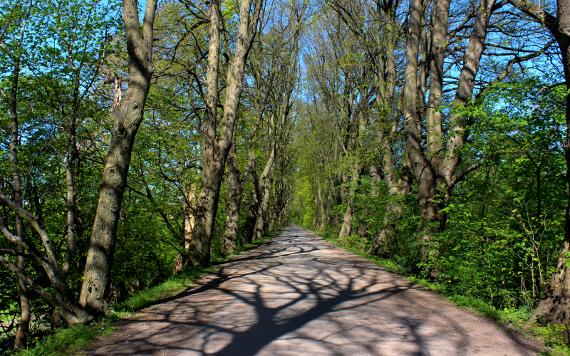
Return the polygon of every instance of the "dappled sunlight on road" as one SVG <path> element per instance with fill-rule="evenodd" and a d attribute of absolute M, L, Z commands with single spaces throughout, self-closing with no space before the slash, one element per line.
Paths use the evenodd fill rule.
<path fill-rule="evenodd" d="M 205 276 L 198 286 L 173 300 L 145 309 L 136 316 L 120 325 L 114 334 L 101 340 L 86 352 L 93 355 L 124 354 L 259 355 L 356 355 L 483 354 L 533 354 L 536 350 L 494 323 L 461 310 L 431 293 L 415 288 L 400 276 L 386 271 L 361 258 L 336 248 L 310 233 L 292 225 L 271 242 L 237 257 L 231 262 L 220 265 L 218 271 Z"/>

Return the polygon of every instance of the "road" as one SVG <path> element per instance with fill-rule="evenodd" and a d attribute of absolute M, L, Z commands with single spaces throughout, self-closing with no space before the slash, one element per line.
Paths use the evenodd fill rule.
<path fill-rule="evenodd" d="M 197 286 L 177 298 L 145 309 L 131 319 L 122 322 L 114 333 L 98 341 L 84 352 L 91 355 L 115 355 L 138 354 L 173 355 L 359 355 L 529 355 L 540 351 L 534 343 L 514 334 L 491 321 L 459 308 L 434 293 L 422 290 L 398 275 L 387 271 L 360 257 L 333 246 L 313 234 L 295 226 L 290 226 L 270 242 L 235 258 L 200 280 Z"/>

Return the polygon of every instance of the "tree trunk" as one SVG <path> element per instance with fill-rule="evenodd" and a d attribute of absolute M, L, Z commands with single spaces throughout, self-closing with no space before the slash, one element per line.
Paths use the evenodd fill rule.
<path fill-rule="evenodd" d="M 488 30 L 488 26 L 495 0 L 480 0 L 476 19 L 463 60 L 463 66 L 459 78 L 456 92 L 456 96 L 453 104 L 454 110 L 451 116 L 451 125 L 445 157 L 442 163 L 440 175 L 445 178 L 446 192 L 442 192 L 445 199 L 456 183 L 456 171 L 460 161 L 460 150 L 463 146 L 467 135 L 466 131 L 467 127 L 467 118 L 457 110 L 466 105 L 471 98 L 475 85 L 475 78 L 477 74 L 480 63 L 481 57 L 485 48 L 485 42 Z"/>
<path fill-rule="evenodd" d="M 444 61 L 447 48 L 447 38 L 449 18 L 450 0 L 436 0 L 434 6 L 431 23 L 432 27 L 431 54 L 429 62 L 430 70 L 430 87 L 428 107 L 428 124 L 427 147 L 433 166 L 437 169 L 440 164 L 443 146 L 443 136 L 441 107 L 443 90 L 444 68 Z"/>
<path fill-rule="evenodd" d="M 556 272 L 553 274 L 549 290 L 547 297 L 540 302 L 534 315 L 545 321 L 564 324 L 570 329 L 570 213 L 570 95 L 567 94 L 566 99 L 565 117 L 566 119 L 566 134 L 564 148 L 566 167 L 566 185 L 567 205 L 565 215 L 565 222 L 564 241 L 559 258 Z M 562 54 L 562 59 L 564 70 L 567 92 L 570 92 L 570 0 L 558 0 L 558 32 L 553 34 L 558 41 Z"/>
<path fill-rule="evenodd" d="M 394 241 L 396 229 L 403 216 L 404 209 L 403 200 L 405 193 L 394 194 L 390 194 L 389 201 L 386 207 L 381 228 L 378 233 L 374 238 L 372 245 L 372 254 L 381 257 L 388 257 L 390 249 L 390 247 Z"/>
<path fill-rule="evenodd" d="M 236 148 L 234 144 L 228 157 L 228 176 L 227 180 L 228 188 L 228 201 L 227 216 L 222 245 L 222 254 L 225 256 L 233 253 L 236 251 L 237 245 L 236 241 L 239 227 L 240 210 L 242 190 L 242 187 L 236 154 Z"/>
<path fill-rule="evenodd" d="M 183 229 L 181 239 L 181 243 L 184 251 L 180 253 L 176 259 L 173 273 L 176 274 L 183 272 L 190 261 L 189 257 L 189 253 L 191 246 L 192 236 L 195 226 L 196 219 L 195 215 L 196 199 L 197 201 L 196 191 L 196 187 L 194 183 L 192 183 L 188 191 L 185 195 L 183 213 Z"/>
<path fill-rule="evenodd" d="M 533 317 L 546 321 L 564 324 L 570 328 L 570 269 L 569 265 L 570 257 L 570 96 L 567 94 L 565 111 L 566 125 L 566 135 L 564 145 L 566 168 L 566 185 L 567 205 L 565 215 L 565 223 L 564 240 L 558 262 L 558 267 L 552 278 L 548 294 L 539 304 Z M 567 90 L 570 91 L 570 0 L 557 0 L 558 18 L 547 12 L 540 6 L 526 0 L 508 0 L 512 5 L 546 27 L 551 33 L 558 43 L 562 54 L 562 62 Z"/>
<path fill-rule="evenodd" d="M 122 201 L 125 188 L 134 140 L 134 134 L 127 132 L 127 128 L 119 127 L 113 131 L 109 151 L 105 160 L 105 166 L 99 192 L 99 196 L 96 214 L 92 232 L 91 242 L 88 250 L 84 281 L 82 287 L 80 301 L 83 306 L 98 312 L 104 311 L 105 307 L 106 288 L 109 282 L 112 257 Z"/>
<path fill-rule="evenodd" d="M 20 57 L 14 58 L 14 68 L 12 78 L 10 97 L 6 98 L 8 103 L 11 122 L 10 130 L 11 140 L 9 147 L 10 153 L 10 160 L 12 168 L 12 173 L 13 195 L 15 204 L 20 208 L 22 207 L 22 195 L 21 181 L 18 156 L 19 140 L 18 96 L 20 69 Z M 25 282 L 22 278 L 18 278 L 20 317 L 20 318 L 15 336 L 14 347 L 17 348 L 25 347 L 27 340 L 31 315 L 31 309 L 29 299 L 29 293 Z M 15 222 L 16 234 L 21 241 L 24 235 L 22 218 L 17 213 Z M 25 260 L 22 254 L 17 257 L 17 265 L 22 271 L 25 267 Z M 19 249 L 21 253 L 24 250 Z"/>
<path fill-rule="evenodd" d="M 418 237 L 422 252 L 422 258 L 426 258 L 430 235 L 427 229 L 428 225 L 437 215 L 437 205 L 431 200 L 435 193 L 435 174 L 429 161 L 425 156 L 422 148 L 420 115 L 417 103 L 419 99 L 417 90 L 418 86 L 417 81 L 418 61 L 423 5 L 422 0 L 411 0 L 409 7 L 410 16 L 406 46 L 406 55 L 407 63 L 405 71 L 404 100 L 405 131 L 407 152 L 411 170 L 418 184 L 418 199 L 421 222 L 419 226 Z"/>
<path fill-rule="evenodd" d="M 328 222 L 327 216 L 327 210 L 325 204 L 325 198 L 323 195 L 321 184 L 319 180 L 318 179 L 316 183 L 317 187 L 316 198 L 319 210 L 318 227 L 319 231 L 324 231 L 326 227 Z"/>
<path fill-rule="evenodd" d="M 76 220 L 75 187 L 75 174 L 79 157 L 77 145 L 77 136 L 76 132 L 77 126 L 75 109 L 69 123 L 68 136 L 69 134 L 69 142 L 68 153 L 66 159 L 66 185 L 67 189 L 66 194 L 66 204 L 67 212 L 66 216 L 67 222 L 67 245 L 66 256 L 63 268 L 64 277 L 69 273 L 71 266 L 74 248 L 76 231 Z"/>
<path fill-rule="evenodd" d="M 218 203 L 222 178 L 226 160 L 232 144 L 232 140 L 237 118 L 237 111 L 242 88 L 245 65 L 254 36 L 261 8 L 261 0 L 256 1 L 253 17 L 250 13 L 251 0 L 245 0 L 240 3 L 240 12 L 237 37 L 236 52 L 227 70 L 225 98 L 223 109 L 223 118 L 221 131 L 219 139 L 215 139 L 216 125 L 213 102 L 217 100 L 217 82 L 219 47 L 214 44 L 210 43 L 211 51 L 208 55 L 208 72 L 207 77 L 208 87 L 207 108 L 213 113 L 208 115 L 203 155 L 201 183 L 201 189 L 196 210 L 196 224 L 192 238 L 190 257 L 194 266 L 204 266 L 210 263 L 210 249 Z M 210 42 L 217 37 L 219 43 L 219 27 L 214 24 L 211 17 L 217 12 L 211 9 Z M 212 5 L 217 3 L 213 0 Z"/>
<path fill-rule="evenodd" d="M 385 42 L 386 53 L 385 68 L 385 76 L 382 70 L 378 69 L 378 89 L 377 102 L 380 109 L 380 126 L 378 130 L 378 141 L 383 179 L 389 189 L 389 202 L 385 211 L 383 224 L 378 233 L 374 238 L 371 253 L 379 255 L 386 255 L 389 246 L 395 235 L 395 229 L 401 218 L 403 210 L 402 201 L 402 195 L 409 193 L 409 183 L 401 178 L 402 172 L 395 171 L 393 146 L 397 138 L 398 122 L 393 112 L 396 76 L 395 53 L 395 42 L 397 41 L 395 27 L 395 10 L 392 6 L 384 10 L 383 15 L 379 22 L 384 28 L 384 37 L 379 40 Z M 379 28 L 378 33 L 382 33 Z"/>
<path fill-rule="evenodd" d="M 187 194 L 184 205 L 184 215 L 183 238 L 183 246 L 185 251 L 188 252 L 189 251 L 192 239 L 192 233 L 194 229 L 196 221 L 194 211 L 196 204 L 196 188 L 194 184 L 192 184 Z"/>
<path fill-rule="evenodd" d="M 123 101 L 113 108 L 114 124 L 111 140 L 105 162 L 99 193 L 98 203 L 88 252 L 80 298 L 80 305 L 96 313 L 102 313 L 106 308 L 105 298 L 110 279 L 111 266 L 120 210 L 127 181 L 127 176 L 131 159 L 131 155 L 136 134 L 144 116 L 144 108 L 149 89 L 152 72 L 152 54 L 153 26 L 156 9 L 156 0 L 147 0 L 146 11 L 141 32 L 138 11 L 138 0 L 123 0 L 123 20 L 126 28 L 127 46 L 129 61 L 129 86 Z"/>
<path fill-rule="evenodd" d="M 272 142 L 272 148 L 269 157 L 259 178 L 259 194 L 258 209 L 256 215 L 256 219 L 254 227 L 253 241 L 261 239 L 264 233 L 265 233 L 268 215 L 270 192 L 271 189 L 270 184 L 270 175 L 272 171 L 277 152 L 277 141 Z M 277 140 L 277 138 L 273 139 Z"/>
<path fill-rule="evenodd" d="M 352 230 L 352 221 L 354 217 L 354 201 L 358 184 L 360 173 L 360 167 L 358 163 L 355 163 L 353 169 L 350 179 L 350 186 L 347 193 L 347 200 L 346 198 L 347 206 L 345 212 L 343 216 L 343 222 L 340 229 L 338 237 L 339 239 L 343 239 L 347 237 L 351 234 Z"/>

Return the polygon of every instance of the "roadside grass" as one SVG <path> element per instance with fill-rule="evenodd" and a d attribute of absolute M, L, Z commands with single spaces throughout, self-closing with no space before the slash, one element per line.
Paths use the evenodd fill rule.
<path fill-rule="evenodd" d="M 528 307 L 498 309 L 485 301 L 472 297 L 448 293 L 444 285 L 426 280 L 409 274 L 406 269 L 391 260 L 379 258 L 369 253 L 362 244 L 356 243 L 350 237 L 344 240 L 337 239 L 336 232 L 329 231 L 319 232 L 310 230 L 332 244 L 369 260 L 387 270 L 401 275 L 414 284 L 439 294 L 458 306 L 472 311 L 478 314 L 491 319 L 508 328 L 524 333 L 531 334 L 544 343 L 549 349 L 541 355 L 570 355 L 570 331 L 563 325 L 550 325 L 542 326 L 530 322 L 532 315 L 532 309 Z"/>
<path fill-rule="evenodd" d="M 70 327 L 59 329 L 55 333 L 37 341 L 32 348 L 20 351 L 16 354 L 20 356 L 45 355 L 67 355 L 76 354 L 89 345 L 96 339 L 111 334 L 115 329 L 115 324 L 119 321 L 133 317 L 137 311 L 149 306 L 174 298 L 194 286 L 196 281 L 207 273 L 216 269 L 216 265 L 227 261 L 242 252 L 256 248 L 267 242 L 278 233 L 273 232 L 259 240 L 242 246 L 236 253 L 225 257 L 218 256 L 212 257 L 212 266 L 204 268 L 194 268 L 172 277 L 155 286 L 135 293 L 123 302 L 112 306 L 111 311 L 104 317 L 90 324 Z"/>

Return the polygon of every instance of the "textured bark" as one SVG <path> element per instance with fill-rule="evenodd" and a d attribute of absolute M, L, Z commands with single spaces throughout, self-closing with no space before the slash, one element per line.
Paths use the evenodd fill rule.
<path fill-rule="evenodd" d="M 437 215 L 437 207 L 431 200 L 435 193 L 435 175 L 429 161 L 424 154 L 421 141 L 420 120 L 419 109 L 417 105 L 418 99 L 418 81 L 417 77 L 420 34 L 421 28 L 421 20 L 423 8 L 422 0 L 411 0 L 409 9 L 410 17 L 408 28 L 408 35 L 406 45 L 406 55 L 407 63 L 405 71 L 404 98 L 404 105 L 405 131 L 407 152 L 410 163 L 410 167 L 418 184 L 418 197 L 422 221 L 432 221 Z"/>
<path fill-rule="evenodd" d="M 105 162 L 99 193 L 98 203 L 88 251 L 83 282 L 79 301 L 82 306 L 94 312 L 100 313 L 104 311 L 106 306 L 105 299 L 106 293 L 110 280 L 110 273 L 117 228 L 135 137 L 144 115 L 144 108 L 149 89 L 152 72 L 152 54 L 153 26 L 156 9 L 156 0 L 151 0 L 147 2 L 143 25 L 141 30 L 138 13 L 138 2 L 134 0 L 123 0 L 123 21 L 125 25 L 129 63 L 128 67 L 129 79 L 128 89 L 123 100 L 119 105 L 115 106 L 113 111 L 114 123 L 111 140 Z"/>
<path fill-rule="evenodd" d="M 196 202 L 193 231 L 187 234 L 190 238 L 185 245 L 186 250 L 189 254 L 190 262 L 194 265 L 205 265 L 209 263 L 210 253 L 210 240 L 213 227 L 217 202 L 217 197 L 222 175 L 221 159 L 216 135 L 217 121 L 218 85 L 221 19 L 220 6 L 219 0 L 213 0 L 210 6 L 209 41 L 207 75 L 207 89 L 205 100 L 207 117 L 205 123 L 203 137 L 201 190 Z"/>
<path fill-rule="evenodd" d="M 343 222 L 338 236 L 341 239 L 348 237 L 353 229 L 353 223 L 356 193 L 360 177 L 361 171 L 363 167 L 362 162 L 362 157 L 364 153 L 364 137 L 366 126 L 366 120 L 364 112 L 361 111 L 356 114 L 358 118 L 356 122 L 357 128 L 353 142 L 352 147 L 355 154 L 355 161 L 353 162 L 352 169 L 348 178 L 349 180 L 349 187 L 347 191 L 346 202 L 347 206 L 343 218 Z"/>
<path fill-rule="evenodd" d="M 253 241 L 260 240 L 265 232 L 268 215 L 270 192 L 270 176 L 275 160 L 277 152 L 277 142 L 273 141 L 272 148 L 269 157 L 259 178 L 259 196 L 258 209 L 256 215 L 256 219 L 254 227 Z"/>
<path fill-rule="evenodd" d="M 463 60 L 463 65 L 458 82 L 455 100 L 453 104 L 454 112 L 451 117 L 451 127 L 447 143 L 446 154 L 442 164 L 440 175 L 444 177 L 447 188 L 446 195 L 452 190 L 457 180 L 456 173 L 460 160 L 459 150 L 463 147 L 467 135 L 466 130 L 467 123 L 466 118 L 458 109 L 466 105 L 472 96 L 475 84 L 475 78 L 479 68 L 481 57 L 485 48 L 485 43 L 489 21 L 495 1 L 496 0 L 481 0 L 477 12 L 477 16 Z"/>
<path fill-rule="evenodd" d="M 317 189 L 315 198 L 316 200 L 316 204 L 319 209 L 318 221 L 317 219 L 314 223 L 314 225 L 319 227 L 319 231 L 323 231 L 328 225 L 328 215 L 327 213 L 328 209 L 326 198 L 323 194 L 323 189 L 319 180 L 318 179 L 316 183 Z M 313 217 L 316 219 L 318 216 Z M 317 226 L 317 221 L 319 222 Z"/>
<path fill-rule="evenodd" d="M 183 236 L 183 240 L 184 250 L 188 252 L 189 251 L 192 239 L 192 233 L 194 229 L 196 221 L 194 211 L 196 204 L 196 188 L 194 184 L 192 184 L 186 196 L 184 207 L 184 217 Z"/>
<path fill-rule="evenodd" d="M 66 204 L 67 242 L 66 257 L 64 262 L 63 271 L 65 277 L 70 271 L 76 236 L 76 215 L 75 192 L 75 174 L 77 170 L 79 155 L 77 144 L 77 118 L 79 102 L 79 85 L 78 82 L 74 89 L 74 107 L 71 114 L 68 125 L 68 150 L 66 158 Z"/>
<path fill-rule="evenodd" d="M 228 157 L 228 176 L 227 180 L 228 188 L 228 202 L 226 223 L 223 235 L 222 250 L 222 255 L 228 255 L 234 253 L 237 247 L 237 238 L 239 227 L 240 210 L 242 194 L 242 186 L 249 169 L 247 167 L 242 178 L 241 173 L 239 170 L 235 144 L 232 148 Z M 250 167 L 250 162 L 253 162 L 253 158 L 250 154 L 248 161 L 248 167 Z"/>
<path fill-rule="evenodd" d="M 9 147 L 12 172 L 12 178 L 14 202 L 18 208 L 22 208 L 22 191 L 18 157 L 19 139 L 18 97 L 20 68 L 20 60 L 17 56 L 14 60 L 14 67 L 12 77 L 10 92 L 10 96 L 6 97 L 11 121 L 10 130 L 11 139 Z M 26 345 L 31 315 L 31 308 L 29 300 L 29 294 L 27 286 L 25 282 L 22 278 L 18 278 L 20 317 L 15 336 L 14 347 L 20 348 Z M 18 239 L 22 240 L 24 232 L 22 218 L 16 214 L 15 223 L 16 235 Z M 23 255 L 18 255 L 17 260 L 18 269 L 25 269 L 25 260 Z M 21 248 L 19 252 L 24 252 Z"/>
<path fill-rule="evenodd" d="M 343 221 L 338 235 L 339 239 L 347 238 L 351 233 L 353 229 L 353 223 L 355 203 L 355 197 L 359 179 L 361 167 L 358 162 L 353 165 L 353 169 L 350 176 L 350 181 L 348 190 L 347 194 L 346 203 L 347 207 L 343 216 Z"/>
<path fill-rule="evenodd" d="M 254 36 L 261 8 L 262 0 L 256 0 L 254 8 L 254 13 L 250 15 L 251 0 L 243 0 L 240 5 L 236 50 L 227 71 L 225 97 L 220 134 L 217 140 L 215 134 L 217 126 L 215 107 L 211 104 L 217 100 L 217 86 L 219 46 L 210 42 L 210 52 L 208 56 L 208 74 L 207 78 L 208 88 L 206 103 L 209 113 L 207 117 L 205 139 L 204 143 L 201 182 L 201 188 L 196 209 L 196 223 L 193 233 L 190 249 L 190 257 L 193 265 L 208 265 L 210 261 L 210 248 L 223 173 L 227 157 L 232 144 L 233 135 L 237 118 L 237 111 L 242 88 L 245 65 Z M 219 27 L 215 26 L 212 22 L 215 11 L 211 9 L 210 40 L 219 41 Z M 211 6 L 219 6 L 219 1 L 216 5 L 214 0 Z"/>
<path fill-rule="evenodd" d="M 183 213 L 183 227 L 181 239 L 183 250 L 177 257 L 174 268 L 174 275 L 184 271 L 190 261 L 189 255 L 192 239 L 192 234 L 196 223 L 195 210 L 197 200 L 196 187 L 194 183 L 192 183 L 185 195 Z"/>
<path fill-rule="evenodd" d="M 450 0 L 435 0 L 431 23 L 432 27 L 431 54 L 429 63 L 430 69 L 430 91 L 429 95 L 427 128 L 428 132 L 427 139 L 427 149 L 430 157 L 432 157 L 432 165 L 437 168 L 440 164 L 443 146 L 442 114 L 440 110 L 442 102 L 444 60 L 447 47 L 447 38 L 449 19 Z"/>
<path fill-rule="evenodd" d="M 448 24 L 449 4 L 447 0 L 436 0 L 432 18 L 432 48 L 430 57 L 430 92 L 428 112 L 427 152 L 422 148 L 421 125 L 422 109 L 416 105 L 422 98 L 422 83 L 417 84 L 419 66 L 418 59 L 420 44 L 421 15 L 423 7 L 420 0 L 410 2 L 410 18 L 406 48 L 407 62 L 405 75 L 404 102 L 405 129 L 408 155 L 411 170 L 418 184 L 418 199 L 420 210 L 419 240 L 422 246 L 422 258 L 426 261 L 429 251 L 430 232 L 429 226 L 431 222 L 438 221 L 442 229 L 445 225 L 446 215 L 440 211 L 441 205 L 445 205 L 457 181 L 456 173 L 460 160 L 460 150 L 466 139 L 466 118 L 457 110 L 452 115 L 449 136 L 444 153 L 441 118 L 439 107 L 441 103 L 443 80 L 443 59 L 447 45 L 446 41 Z M 477 15 L 464 57 L 453 107 L 457 109 L 465 105 L 472 96 L 475 80 L 484 48 L 488 25 L 495 0 L 480 0 Z M 434 198 L 438 192 L 441 196 L 440 203 L 436 203 Z M 422 49 L 428 45 L 423 44 Z"/>
<path fill-rule="evenodd" d="M 547 299 L 546 304 L 550 304 L 548 312 L 548 320 L 564 324 L 570 329 L 570 95 L 567 94 L 566 99 L 565 117 L 566 123 L 566 134 L 564 148 L 566 166 L 567 200 L 567 205 L 565 215 L 565 238 L 558 262 L 557 270 L 553 275 L 550 287 L 551 293 L 549 299 Z M 562 52 L 562 54 L 567 93 L 570 93 L 570 0 L 558 0 L 559 32 L 559 41 Z"/>
<path fill-rule="evenodd" d="M 383 39 L 386 50 L 385 54 L 386 59 L 379 69 L 377 102 L 380 109 L 380 126 L 377 131 L 383 179 L 387 186 L 390 197 L 381 228 L 373 240 L 372 247 L 372 253 L 379 255 L 385 255 L 388 250 L 388 246 L 395 236 L 395 229 L 401 218 L 403 209 L 402 202 L 402 196 L 409 193 L 410 189 L 409 181 L 405 179 L 404 170 L 396 171 L 394 161 L 394 151 L 393 147 L 397 139 L 398 129 L 398 121 L 394 112 L 394 102 L 396 75 L 395 58 L 396 39 L 395 22 L 395 10 L 392 6 L 380 11 L 382 16 L 379 22 L 384 26 L 384 35 Z"/>

